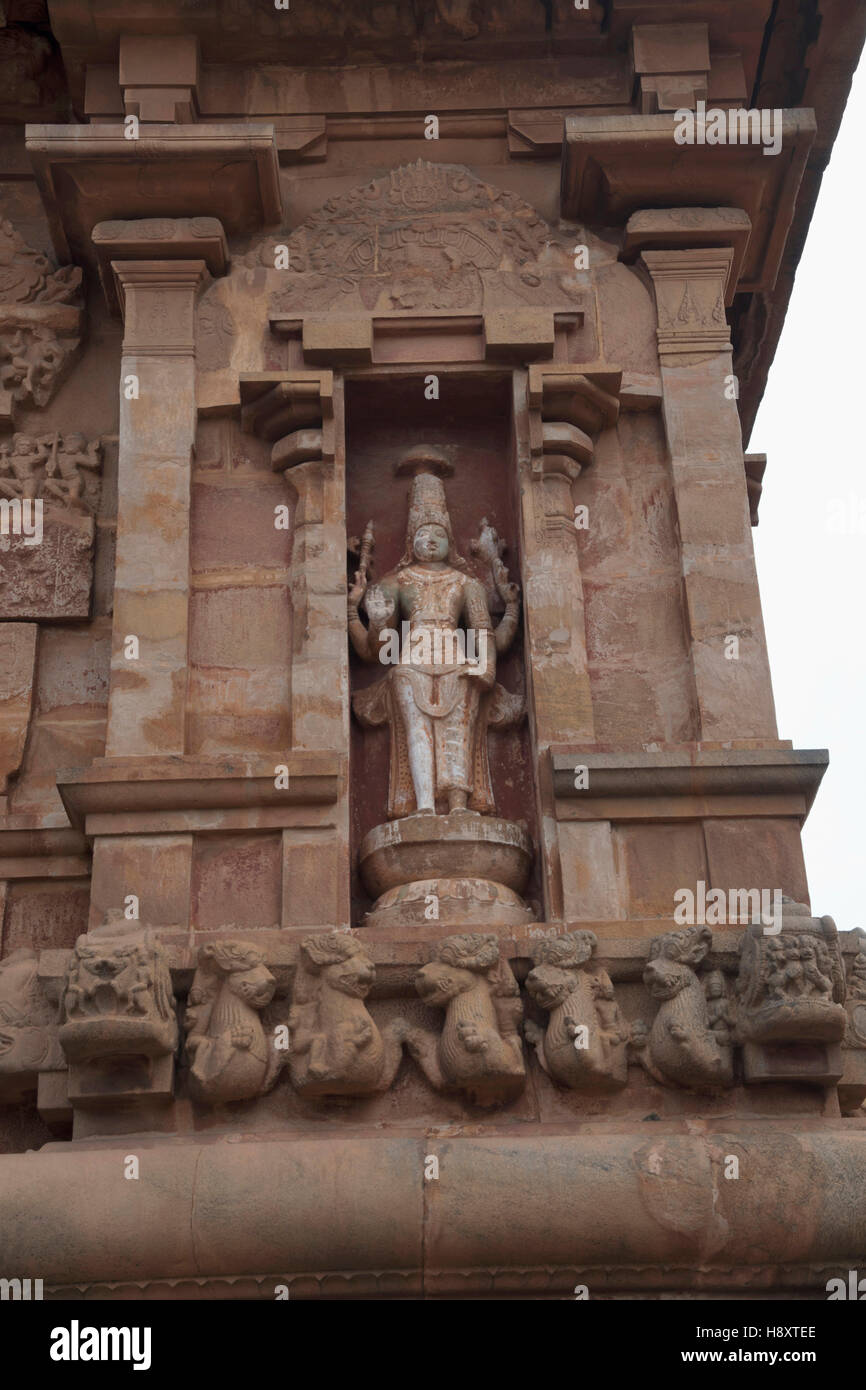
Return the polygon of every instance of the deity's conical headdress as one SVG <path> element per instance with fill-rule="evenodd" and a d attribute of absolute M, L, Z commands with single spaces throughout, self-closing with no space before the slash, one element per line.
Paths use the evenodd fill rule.
<path fill-rule="evenodd" d="M 448 561 L 464 569 L 466 561 L 457 553 L 442 478 L 453 474 L 453 466 L 444 454 L 428 445 L 417 446 L 402 458 L 395 468 L 397 476 L 410 475 L 412 480 L 405 549 L 397 568 L 414 563 L 413 541 L 417 531 L 422 525 L 437 524 L 446 531 L 449 542 Z"/>

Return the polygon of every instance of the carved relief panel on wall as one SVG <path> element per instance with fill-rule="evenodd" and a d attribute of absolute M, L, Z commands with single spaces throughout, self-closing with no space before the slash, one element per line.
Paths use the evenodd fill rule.
<path fill-rule="evenodd" d="M 0 617 L 26 619 L 81 618 L 89 617 L 96 510 L 99 503 L 102 443 L 75 431 L 34 436 L 18 432 L 0 443 L 0 509 L 7 521 L 0 536 Z"/>

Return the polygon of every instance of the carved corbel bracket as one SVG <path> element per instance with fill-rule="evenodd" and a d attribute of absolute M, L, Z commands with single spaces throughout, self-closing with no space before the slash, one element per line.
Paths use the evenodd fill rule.
<path fill-rule="evenodd" d="M 743 206 L 753 227 L 739 285 L 741 291 L 771 290 L 776 282 L 808 154 L 816 133 L 815 113 L 807 108 L 780 111 L 776 129 L 780 158 L 765 158 L 766 146 L 737 139 L 717 145 L 696 141 L 680 144 L 676 142 L 677 117 L 673 111 L 652 115 L 582 116 L 566 117 L 563 150 L 561 209 L 563 218 L 606 225 L 623 224 L 634 214 L 675 199 L 682 209 L 698 215 Z"/>
<path fill-rule="evenodd" d="M 734 207 L 702 208 L 673 207 L 641 210 L 629 217 L 624 234 L 621 257 L 625 263 L 632 263 L 643 253 L 654 251 L 691 253 L 703 250 L 713 252 L 720 248 L 729 248 L 733 253 L 729 263 L 723 257 L 718 263 L 718 274 L 726 274 L 722 292 L 725 305 L 730 305 L 738 288 L 752 235 L 752 222 L 745 209 Z M 679 264 L 674 254 L 646 263 L 655 281 L 653 266 L 672 268 Z M 687 259 L 682 262 L 684 271 L 704 263 Z"/>
<path fill-rule="evenodd" d="M 92 230 L 92 240 L 98 259 L 100 279 L 110 311 L 119 316 L 123 313 L 123 290 L 114 264 L 138 260 L 155 261 L 203 261 L 211 277 L 225 276 L 229 267 L 228 245 L 221 222 L 215 217 L 194 217 L 190 218 L 148 218 L 104 221 L 97 224 Z"/>
<path fill-rule="evenodd" d="M 529 368 L 529 419 L 532 472 L 535 481 L 544 482 L 544 511 L 548 525 L 567 527 L 573 536 L 572 485 L 593 458 L 594 442 L 600 432 L 616 422 L 619 412 L 619 397 L 622 375 L 618 368 L 597 364 L 586 368 L 541 364 Z"/>
<path fill-rule="evenodd" d="M 262 226 L 278 223 L 281 216 L 278 157 L 272 123 L 146 124 L 137 139 L 130 139 L 123 123 L 75 125 L 28 125 L 27 148 L 48 216 L 55 247 L 60 260 L 93 257 L 92 228 L 103 219 L 121 217 L 148 219 L 155 207 L 170 207 L 176 217 L 196 220 L 202 208 L 219 218 L 229 232 L 248 232 L 251 224 Z"/>
<path fill-rule="evenodd" d="M 323 521 L 323 492 L 325 475 L 330 474 L 334 459 L 335 441 L 333 411 L 333 373 L 329 371 L 298 371 L 293 373 L 265 373 L 242 375 L 240 385 L 242 406 L 241 419 L 243 430 L 272 444 L 271 459 L 274 470 L 284 473 L 290 486 L 297 492 L 301 507 L 296 526 Z M 310 469 L 305 465 L 320 465 Z"/>
<path fill-rule="evenodd" d="M 622 374 L 619 368 L 602 364 L 564 366 L 557 364 L 537 364 L 529 368 L 530 441 L 534 474 L 539 475 L 556 471 L 544 465 L 544 455 L 564 456 L 572 459 L 580 467 L 591 462 L 594 440 L 602 430 L 614 424 L 618 417 Z"/>

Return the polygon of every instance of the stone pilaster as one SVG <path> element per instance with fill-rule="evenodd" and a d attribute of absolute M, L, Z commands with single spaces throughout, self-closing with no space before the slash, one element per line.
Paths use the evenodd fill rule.
<path fill-rule="evenodd" d="M 680 534 L 684 593 L 694 679 L 699 740 L 710 741 L 737 739 L 777 739 L 777 730 L 751 534 L 747 484 L 725 305 L 732 293 L 731 268 L 735 253 L 732 246 L 678 245 L 673 249 L 643 250 L 642 259 L 654 284 L 658 315 L 658 342 L 663 392 L 663 406 Z"/>
<path fill-rule="evenodd" d="M 193 313 L 196 295 L 206 271 L 204 260 L 176 261 L 116 261 L 113 266 L 122 290 L 125 324 L 121 376 L 118 523 L 111 681 L 106 757 L 183 754 L 188 657 L 190 471 L 196 421 Z"/>
<path fill-rule="evenodd" d="M 190 480 L 197 418 L 194 319 L 196 296 L 210 273 L 223 274 L 227 263 L 225 240 L 219 222 L 206 218 L 195 227 L 185 219 L 98 224 L 93 235 L 109 306 L 124 317 L 124 334 L 121 363 L 117 535 L 111 667 L 105 757 L 108 762 L 184 756 L 188 675 Z M 145 923 L 184 932 L 189 926 L 192 835 L 146 834 L 122 837 L 106 833 L 94 835 L 90 927 L 133 894 Z M 188 253 L 200 244 L 201 255 Z"/>
<path fill-rule="evenodd" d="M 546 750 L 565 739 L 579 746 L 593 745 L 595 738 L 577 532 L 578 478 L 594 456 L 594 439 L 618 418 L 621 375 L 617 369 L 580 370 L 576 367 L 540 364 L 529 369 L 529 405 L 530 486 L 522 488 L 526 627 L 532 695 L 532 730 L 536 765 L 546 767 Z M 540 788 L 545 900 L 550 916 L 561 917 L 565 909 L 564 891 L 565 859 L 572 856 L 573 846 L 564 854 L 549 787 L 544 783 Z"/>
<path fill-rule="evenodd" d="M 283 475 L 294 501 L 293 540 L 289 582 L 292 610 L 293 645 L 290 676 L 292 751 L 334 751 L 347 765 L 349 741 L 349 684 L 345 578 L 346 529 L 345 510 L 345 470 L 341 433 L 335 425 L 334 377 L 331 370 L 252 374 L 241 377 L 242 421 L 245 429 L 272 443 L 272 466 Z M 348 925 L 349 839 L 348 795 L 344 785 L 335 812 L 336 824 L 299 835 L 295 829 L 283 831 L 282 925 L 289 929 L 327 924 Z"/>

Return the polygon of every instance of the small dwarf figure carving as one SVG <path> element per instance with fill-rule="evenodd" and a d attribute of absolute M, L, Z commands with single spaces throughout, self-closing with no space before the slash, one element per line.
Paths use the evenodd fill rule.
<path fill-rule="evenodd" d="M 32 439 L 24 434 L 15 433 L 11 442 L 0 445 L 0 495 L 10 498 L 34 499 L 38 496 L 43 466 L 48 454 L 48 443 L 44 440 Z"/>
<path fill-rule="evenodd" d="M 659 1001 L 659 1009 L 643 1044 L 638 1051 L 638 1058 L 652 1077 L 663 1084 L 676 1084 L 695 1089 L 731 1085 L 733 1080 L 731 1047 L 723 1044 L 711 1025 L 707 999 L 696 971 L 712 946 L 712 933 L 707 926 L 695 926 L 654 938 L 651 943 L 649 960 L 642 977 L 652 996 Z M 635 1028 L 635 1039 L 641 1031 Z"/>
<path fill-rule="evenodd" d="M 81 433 L 72 433 L 62 438 L 55 433 L 46 458 L 46 471 L 40 494 L 46 499 L 54 498 L 75 510 L 85 511 L 84 490 L 85 481 L 80 470 L 97 473 L 100 467 L 101 441 L 97 440 L 89 443 Z"/>
<path fill-rule="evenodd" d="M 63 364 L 65 352 L 59 341 L 49 329 L 37 326 L 26 330 L 19 329 L 4 340 L 0 338 L 0 352 L 4 360 L 0 366 L 0 385 L 11 393 L 15 401 L 23 401 L 30 397 L 38 405 L 45 405 L 50 396 L 54 380 Z"/>
<path fill-rule="evenodd" d="M 11 498 L 56 500 L 73 510 L 87 511 L 84 473 L 98 473 L 101 466 L 101 441 L 88 442 L 82 434 L 74 433 L 64 436 L 56 433 L 34 439 L 20 432 L 13 435 L 11 442 L 0 445 L 0 496 Z"/>
<path fill-rule="evenodd" d="M 532 955 L 536 963 L 526 980 L 527 991 L 551 1016 L 543 1033 L 529 1020 L 525 1027 L 526 1036 L 535 1046 L 540 1065 L 557 1081 L 572 1088 L 610 1089 L 624 1085 L 627 1079 L 626 1045 L 630 1034 L 614 998 L 613 984 L 605 971 L 588 969 L 597 942 L 591 931 L 579 931 L 559 938 L 539 942 Z"/>
<path fill-rule="evenodd" d="M 439 943 L 434 960 L 421 968 L 415 979 L 416 990 L 425 1005 L 446 1009 L 445 1021 L 441 1034 L 411 1029 L 406 1038 L 409 1051 L 436 1090 L 464 1090 L 477 1105 L 491 1105 L 510 1100 L 521 1092 L 525 1083 L 525 1068 L 518 1028 L 522 1012 L 517 983 L 509 967 L 499 959 L 499 939 L 493 934 L 471 934 L 449 937 Z"/>
<path fill-rule="evenodd" d="M 375 981 L 375 965 L 360 942 L 345 932 L 336 931 L 308 936 L 301 944 L 299 967 L 289 1019 L 290 1045 L 289 1066 L 294 1087 L 303 1096 L 368 1095 L 388 1089 L 396 1074 L 402 1057 L 401 1026 L 397 1019 L 383 1034 L 374 1022 L 364 1002 Z"/>
<path fill-rule="evenodd" d="M 735 1019 L 732 1006 L 727 996 L 724 976 L 721 971 L 715 970 L 708 973 L 704 982 L 709 1025 L 720 1045 L 724 1047 L 730 1047 L 735 1042 Z"/>
<path fill-rule="evenodd" d="M 190 1091 L 195 1099 L 212 1103 L 223 1103 L 250 1098 L 264 1093 L 273 1084 L 280 1067 L 279 1053 L 269 1044 L 259 1015 L 273 997 L 276 981 L 264 963 L 263 953 L 250 943 L 229 941 L 202 946 L 185 1016 L 186 1049 L 190 1062 Z"/>

